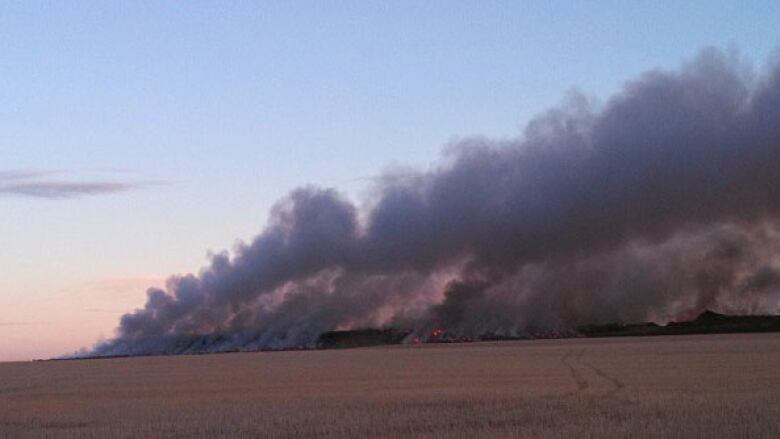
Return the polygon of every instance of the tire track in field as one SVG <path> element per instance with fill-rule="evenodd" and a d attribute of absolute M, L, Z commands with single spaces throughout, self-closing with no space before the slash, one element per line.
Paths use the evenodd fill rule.
<path fill-rule="evenodd" d="M 572 396 L 580 394 L 587 390 L 590 386 L 589 382 L 579 370 L 575 368 L 571 360 L 573 351 L 569 350 L 563 356 L 560 361 L 567 369 L 570 375 L 577 387 L 575 391 L 565 393 L 564 396 Z M 584 352 L 583 348 L 575 358 L 576 359 L 580 358 Z"/>
<path fill-rule="evenodd" d="M 588 380 L 587 374 L 597 377 L 599 381 L 605 382 L 609 388 L 602 393 L 588 395 L 603 398 L 612 398 L 619 392 L 626 387 L 625 383 L 615 376 L 610 374 L 588 361 L 583 359 L 585 349 L 583 348 L 575 354 L 573 350 L 567 351 L 560 360 L 567 370 L 570 376 L 575 383 L 577 387 L 574 391 L 568 392 L 562 395 L 568 397 L 586 394 L 589 389 L 598 390 L 596 387 L 603 387 L 601 386 L 593 386 L 592 379 Z"/>
<path fill-rule="evenodd" d="M 584 365 L 592 371 L 598 376 L 611 384 L 612 388 L 608 390 L 608 391 L 601 395 L 602 398 L 610 398 L 619 392 L 625 387 L 625 383 L 613 375 L 609 374 L 603 370 L 597 367 L 591 363 L 587 361 L 583 360 L 582 363 Z"/>

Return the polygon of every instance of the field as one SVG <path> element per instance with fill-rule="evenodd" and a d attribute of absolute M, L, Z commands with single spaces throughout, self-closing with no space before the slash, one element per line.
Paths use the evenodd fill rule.
<path fill-rule="evenodd" d="M 780 334 L 745 334 L 661 337 L 548 340 L 447 345 L 401 346 L 345 350 L 155 357 L 0 364 L 0 436 L 17 438 L 62 437 L 299 437 L 308 438 L 423 437 L 427 438 L 532 437 L 568 438 L 631 437 L 705 438 L 714 437 L 780 437 Z"/>

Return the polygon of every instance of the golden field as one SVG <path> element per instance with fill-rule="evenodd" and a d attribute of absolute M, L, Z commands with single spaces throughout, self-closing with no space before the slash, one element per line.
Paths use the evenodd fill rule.
<path fill-rule="evenodd" d="M 340 350 L 129 358 L 0 364 L 0 437 L 18 438 L 61 437 L 197 437 L 397 438 L 402 437 L 447 438 L 503 437 L 596 438 L 604 437 L 735 438 L 780 437 L 780 334 L 754 334 L 627 338 L 546 340 L 445 345 L 401 346 Z"/>

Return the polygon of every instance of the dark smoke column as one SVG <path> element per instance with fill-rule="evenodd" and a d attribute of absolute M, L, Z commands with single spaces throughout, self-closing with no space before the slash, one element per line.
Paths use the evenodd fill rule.
<path fill-rule="evenodd" d="M 115 339 L 96 346 L 93 355 L 146 354 L 309 346 L 321 332 L 337 329 L 393 325 L 423 331 L 440 326 L 459 335 L 508 334 L 569 329 L 579 324 L 652 319 L 660 322 L 709 309 L 738 313 L 779 312 L 778 249 L 780 242 L 780 70 L 776 67 L 757 79 L 748 78 L 737 58 L 710 48 L 675 72 L 651 71 L 626 84 L 622 91 L 595 108 L 579 97 L 532 120 L 522 137 L 509 143 L 470 138 L 453 149 L 439 167 L 429 172 L 383 176 L 365 213 L 333 190 L 310 187 L 295 190 L 273 208 L 270 222 L 263 233 L 231 254 L 219 254 L 197 275 L 171 277 L 165 290 L 150 289 L 145 307 L 123 316 Z"/>

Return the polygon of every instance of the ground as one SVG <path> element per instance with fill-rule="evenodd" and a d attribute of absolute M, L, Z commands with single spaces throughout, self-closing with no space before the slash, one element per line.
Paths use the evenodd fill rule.
<path fill-rule="evenodd" d="M 416 437 L 433 438 L 514 437 L 586 438 L 631 437 L 705 438 L 716 437 L 780 437 L 780 333 L 626 338 L 549 340 L 414 346 L 400 346 L 339 350 L 133 358 L 0 364 L 0 437 L 26 438 L 53 437 L 291 437 L 314 438 Z"/>

